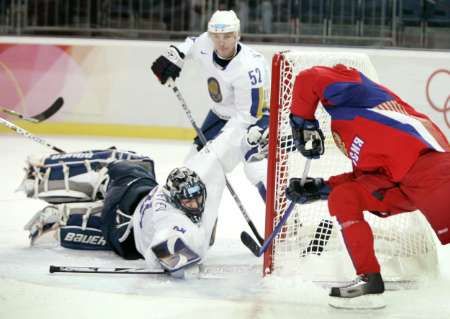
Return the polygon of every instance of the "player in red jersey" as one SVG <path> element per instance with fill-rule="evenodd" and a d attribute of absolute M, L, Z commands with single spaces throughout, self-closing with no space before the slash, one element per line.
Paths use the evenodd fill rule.
<path fill-rule="evenodd" d="M 304 186 L 299 179 L 291 179 L 287 192 L 287 197 L 296 202 L 304 203 L 319 199 L 328 199 L 329 214 L 336 217 L 341 226 L 344 240 L 358 276 L 357 280 L 349 286 L 332 288 L 329 296 L 349 298 L 384 293 L 384 284 L 380 274 L 380 267 L 374 252 L 374 240 L 370 225 L 364 220 L 363 211 L 370 211 L 382 218 L 419 209 L 428 220 L 442 244 L 450 243 L 450 146 L 445 136 L 427 116 L 418 112 L 388 89 L 372 81 L 355 69 L 340 65 L 332 67 L 316 66 L 300 72 L 295 79 L 290 118 L 294 141 L 298 150 L 307 158 L 319 158 L 324 152 L 324 138 L 314 114 L 320 101 L 331 117 L 331 128 L 336 144 L 352 162 L 353 171 L 332 177 L 325 181 L 320 178 L 308 178 Z"/>

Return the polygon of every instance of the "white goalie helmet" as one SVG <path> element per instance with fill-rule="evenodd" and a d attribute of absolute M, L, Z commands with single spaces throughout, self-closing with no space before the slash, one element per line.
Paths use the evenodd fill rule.
<path fill-rule="evenodd" d="M 240 21 L 236 14 L 233 10 L 225 11 L 227 10 L 217 10 L 212 16 L 208 23 L 208 32 L 213 33 L 224 33 L 235 32 L 239 34 L 240 30 Z"/>

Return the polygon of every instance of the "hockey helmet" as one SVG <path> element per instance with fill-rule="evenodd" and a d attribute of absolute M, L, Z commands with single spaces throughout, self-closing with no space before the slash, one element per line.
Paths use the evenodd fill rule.
<path fill-rule="evenodd" d="M 227 10 L 217 10 L 212 16 L 208 23 L 208 32 L 215 33 L 226 33 L 233 32 L 240 33 L 240 21 L 233 10 L 225 11 Z"/>
<path fill-rule="evenodd" d="M 204 184 L 196 173 L 187 167 L 180 167 L 172 170 L 168 175 L 165 187 L 169 193 L 172 201 L 175 206 L 186 214 L 186 215 L 192 222 L 196 223 L 200 222 L 205 206 L 206 197 L 207 195 L 206 188 Z"/>

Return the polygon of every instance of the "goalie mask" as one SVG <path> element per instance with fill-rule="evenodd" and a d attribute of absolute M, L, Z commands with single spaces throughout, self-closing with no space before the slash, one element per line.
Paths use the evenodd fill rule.
<path fill-rule="evenodd" d="M 204 184 L 196 173 L 188 168 L 184 167 L 173 169 L 168 175 L 165 187 L 168 191 L 175 206 L 186 214 L 186 215 L 192 222 L 196 223 L 200 222 L 204 210 L 206 198 L 206 188 Z"/>

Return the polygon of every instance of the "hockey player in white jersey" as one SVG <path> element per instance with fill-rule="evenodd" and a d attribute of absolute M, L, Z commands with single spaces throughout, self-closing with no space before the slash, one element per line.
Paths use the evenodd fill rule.
<path fill-rule="evenodd" d="M 168 176 L 165 185 L 155 187 L 137 206 L 133 219 L 134 236 L 136 248 L 144 257 L 148 265 L 154 268 L 161 264 L 165 269 L 172 272 L 198 261 L 204 260 L 208 249 L 214 242 L 218 210 L 222 193 L 225 186 L 224 173 L 212 154 L 203 152 L 195 160 L 185 163 L 187 167 L 175 168 Z M 183 263 L 178 260 L 179 256 L 187 259 Z M 195 168 L 194 172 L 188 166 Z"/>
<path fill-rule="evenodd" d="M 219 156 L 226 173 L 231 172 L 242 160 L 245 173 L 250 182 L 256 186 L 261 195 L 265 199 L 266 162 L 268 138 L 268 109 L 266 104 L 267 100 L 268 78 L 268 66 L 262 54 L 239 42 L 240 36 L 240 22 L 236 15 L 233 11 L 216 11 L 212 16 L 208 24 L 208 31 L 196 37 L 189 37 L 182 43 L 178 45 L 171 45 L 166 52 L 155 60 L 152 65 L 152 70 L 162 84 L 166 84 L 169 79 L 175 80 L 179 76 L 184 63 L 189 60 L 197 60 L 201 66 L 203 80 L 209 94 L 209 104 L 210 110 L 200 128 L 210 145 L 211 150 Z M 224 148 L 233 148 L 229 158 L 222 157 Z M 203 146 L 198 136 L 194 142 L 199 151 Z"/>
<path fill-rule="evenodd" d="M 50 160 L 44 161 L 34 167 L 30 167 L 30 172 L 36 172 L 53 170 L 46 181 L 27 173 L 27 180 L 37 185 L 35 196 L 42 198 L 51 204 L 37 213 L 24 228 L 29 231 L 32 245 L 51 231 L 56 233 L 61 245 L 66 248 L 86 250 L 112 250 L 125 259 L 137 259 L 144 258 L 148 268 L 157 270 L 162 268 L 172 274 L 181 272 L 186 267 L 204 260 L 208 248 L 213 244 L 219 203 L 225 185 L 224 174 L 215 157 L 209 152 L 203 152 L 197 154 L 193 160 L 187 162 L 185 167 L 176 168 L 170 172 L 164 184 L 158 185 L 154 172 L 153 161 L 147 157 L 115 161 L 104 167 L 108 175 L 99 174 L 100 179 L 108 182 L 105 198 L 94 198 L 89 202 L 85 202 L 86 197 L 75 198 L 63 194 L 74 194 L 74 189 L 86 190 L 87 195 L 91 193 L 90 186 L 82 189 L 78 186 L 87 184 L 98 185 L 98 180 L 93 178 L 92 171 L 80 170 L 76 157 L 81 153 L 68 154 L 62 159 L 64 168 L 68 173 L 63 176 Z M 39 187 L 41 183 L 54 188 L 49 195 L 48 190 Z M 90 160 L 83 158 L 83 166 Z M 51 194 L 57 194 L 54 198 Z"/>

